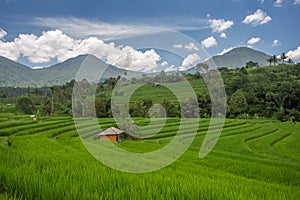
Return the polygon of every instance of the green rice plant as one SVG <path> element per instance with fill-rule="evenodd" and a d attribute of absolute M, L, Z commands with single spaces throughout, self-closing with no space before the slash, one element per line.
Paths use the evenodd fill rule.
<path fill-rule="evenodd" d="M 127 199 L 279 199 L 299 199 L 300 176 L 299 137 L 300 128 L 298 124 L 291 126 L 287 123 L 281 123 L 265 120 L 226 120 L 223 132 L 212 152 L 202 159 L 198 158 L 199 149 L 208 128 L 209 120 L 200 121 L 197 135 L 193 143 L 184 155 L 170 165 L 158 171 L 141 174 L 134 174 L 117 171 L 102 164 L 90 155 L 81 142 L 72 120 L 54 118 L 50 121 L 30 125 L 36 128 L 34 134 L 20 136 L 16 135 L 13 139 L 13 147 L 8 147 L 0 144 L 0 199 Z M 119 147 L 128 151 L 139 152 L 150 152 L 160 148 L 168 143 L 178 128 L 178 119 L 168 119 L 159 135 L 170 136 L 151 140 L 134 141 L 130 140 L 115 144 Z M 84 136 L 89 137 L 95 136 L 97 129 L 87 122 L 77 127 L 85 132 Z M 108 127 L 115 123 L 113 119 L 99 119 L 104 127 Z M 187 137 L 190 130 L 188 123 L 185 127 Z M 146 124 L 147 120 L 138 119 L 138 123 Z"/>

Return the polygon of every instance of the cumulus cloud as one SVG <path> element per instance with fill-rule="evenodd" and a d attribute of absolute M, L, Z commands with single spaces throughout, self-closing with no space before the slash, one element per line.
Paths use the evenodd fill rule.
<path fill-rule="evenodd" d="M 260 9 L 259 8 L 256 12 L 250 15 L 246 16 L 246 17 L 243 21 L 244 24 L 251 24 L 252 26 L 256 26 L 260 25 L 265 24 L 271 21 L 272 19 L 271 17 L 267 15 L 267 13 Z"/>
<path fill-rule="evenodd" d="M 212 30 L 214 32 L 220 33 L 225 31 L 230 28 L 234 25 L 234 22 L 232 21 L 226 21 L 223 19 L 212 19 L 214 20 L 209 20 L 210 25 L 209 26 Z"/>
<path fill-rule="evenodd" d="M 164 69 L 165 72 L 169 72 L 176 71 L 176 69 L 174 65 L 172 65 Z"/>
<path fill-rule="evenodd" d="M 140 71 L 145 72 L 151 72 L 155 70 L 158 66 L 157 61 L 158 63 L 161 59 L 160 55 L 155 52 L 155 50 L 151 49 L 144 52 L 138 51 L 129 46 L 125 46 L 124 48 L 117 48 L 116 51 L 118 53 L 110 54 L 107 57 L 107 63 L 123 68 L 130 70 Z"/>
<path fill-rule="evenodd" d="M 12 60 L 17 61 L 20 55 L 20 52 L 18 48 L 14 42 L 4 42 L 0 40 L 0 56 L 3 56 Z"/>
<path fill-rule="evenodd" d="M 278 39 L 274 39 L 272 46 L 275 47 L 281 45 L 281 43 Z"/>
<path fill-rule="evenodd" d="M 5 38 L 3 37 L 7 35 L 7 32 L 0 28 L 0 40 L 3 38 Z"/>
<path fill-rule="evenodd" d="M 221 33 L 220 36 L 222 38 L 227 38 L 227 35 L 225 33 Z"/>
<path fill-rule="evenodd" d="M 194 44 L 196 43 L 191 42 L 190 43 L 185 45 L 184 47 L 187 49 L 194 50 L 198 51 L 200 49 Z"/>
<path fill-rule="evenodd" d="M 249 39 L 247 43 L 248 45 L 252 45 L 258 43 L 261 39 L 259 37 L 256 37 Z"/>
<path fill-rule="evenodd" d="M 201 45 L 206 48 L 209 48 L 214 46 L 217 45 L 217 42 L 215 38 L 211 36 L 212 37 L 209 37 L 205 39 L 201 42 Z"/>
<path fill-rule="evenodd" d="M 196 53 L 193 54 L 189 54 L 183 61 L 181 67 L 179 67 L 180 72 L 181 71 L 185 70 L 188 66 L 190 66 L 194 64 L 201 59 L 200 58 Z"/>
<path fill-rule="evenodd" d="M 274 5 L 276 7 L 282 7 L 283 3 L 283 0 L 275 0 Z"/>
<path fill-rule="evenodd" d="M 132 70 L 147 72 L 153 71 L 154 69 L 158 67 L 158 63 L 161 59 L 160 55 L 155 52 L 155 50 L 151 49 L 144 52 L 136 50 L 130 46 L 116 46 L 113 42 L 107 43 L 96 37 L 91 37 L 81 40 L 77 40 L 68 36 L 59 30 L 53 30 L 51 31 L 43 32 L 41 36 L 37 36 L 33 34 L 21 34 L 11 42 L 5 42 L 0 40 L 0 55 L 11 59 L 17 61 L 21 56 L 27 58 L 32 64 L 44 64 L 55 58 L 58 62 L 62 62 L 70 58 L 85 54 L 92 54 L 105 61 L 109 64 L 115 65 L 122 68 Z"/>
<path fill-rule="evenodd" d="M 293 60 L 300 60 L 300 46 L 298 46 L 297 49 L 288 51 L 286 54 L 288 57 L 289 58 Z"/>

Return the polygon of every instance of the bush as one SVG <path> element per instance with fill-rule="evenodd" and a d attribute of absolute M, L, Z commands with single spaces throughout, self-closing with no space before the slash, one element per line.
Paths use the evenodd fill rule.
<path fill-rule="evenodd" d="M 17 100 L 17 109 L 18 111 L 23 113 L 26 114 L 31 114 L 35 113 L 36 109 L 35 105 L 34 104 L 31 100 L 30 98 L 26 97 L 19 97 Z"/>

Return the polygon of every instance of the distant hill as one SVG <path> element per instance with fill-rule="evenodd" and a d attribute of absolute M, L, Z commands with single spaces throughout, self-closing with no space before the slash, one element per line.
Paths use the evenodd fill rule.
<path fill-rule="evenodd" d="M 15 87 L 13 86 L 22 87 L 36 87 L 57 85 L 61 85 L 76 78 L 76 74 L 82 63 L 85 59 L 89 56 L 89 64 L 96 66 L 103 66 L 103 61 L 92 55 L 81 55 L 80 56 L 73 58 L 67 60 L 61 63 L 52 66 L 47 68 L 37 69 L 32 69 L 28 67 L 15 62 L 4 57 L 0 57 L 0 86 L 8 86 Z M 119 75 L 123 75 L 127 72 L 127 77 L 135 77 L 143 75 L 141 72 L 129 71 L 130 70 L 121 69 L 111 65 L 109 65 L 106 70 L 102 78 L 116 77 Z"/>
<path fill-rule="evenodd" d="M 63 62 L 47 68 L 37 69 L 33 69 L 8 59 L 0 56 L 0 87 L 14 86 L 21 87 L 37 87 L 57 85 L 61 85 L 74 79 L 78 70 L 85 59 L 89 56 L 89 64 L 98 67 L 103 66 L 103 61 L 92 55 L 81 55 L 74 58 L 69 59 Z M 246 47 L 239 47 L 221 55 L 214 56 L 205 62 L 211 66 L 210 63 L 213 62 L 219 67 L 235 68 L 244 66 L 249 61 L 258 62 L 260 66 L 264 66 L 268 65 L 266 59 L 270 57 L 270 56 L 262 52 Z M 114 67 L 116 66 L 109 65 L 103 77 L 102 78 L 116 77 L 119 75 L 124 75 L 126 73 L 128 78 L 142 76 L 142 72 L 131 71 Z M 195 68 L 191 68 L 183 73 L 194 73 L 196 72 Z M 155 74 L 147 74 L 150 76 L 154 76 Z"/>
<path fill-rule="evenodd" d="M 222 67 L 226 67 L 230 69 L 233 69 L 239 67 L 245 67 L 246 63 L 247 62 L 251 61 L 256 62 L 261 66 L 267 66 L 268 64 L 269 63 L 265 60 L 271 57 L 268 55 L 262 52 L 246 47 L 239 47 L 231 50 L 221 55 L 218 55 L 214 56 L 205 62 L 205 63 L 210 65 L 211 62 L 214 62 L 218 68 Z M 196 72 L 194 68 L 192 68 L 188 70 L 187 69 L 186 73 L 194 73 Z"/>
<path fill-rule="evenodd" d="M 26 66 L 13 61 L 1 56 L 0 57 L 0 86 L 9 86 L 20 85 L 23 83 L 32 83 L 32 70 L 28 67 Z"/>

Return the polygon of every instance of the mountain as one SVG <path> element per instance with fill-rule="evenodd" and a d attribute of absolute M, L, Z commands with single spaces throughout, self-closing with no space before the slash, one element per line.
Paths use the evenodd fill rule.
<path fill-rule="evenodd" d="M 28 67 L 15 62 L 6 58 L 0 56 L 0 86 L 11 87 L 17 86 L 18 87 L 36 87 L 57 85 L 61 85 L 72 80 L 76 78 L 76 74 L 80 67 L 83 62 L 88 62 L 89 66 L 95 69 L 100 68 L 107 65 L 102 61 L 96 57 L 92 55 L 81 55 L 74 58 L 69 59 L 61 63 L 52 66 L 47 68 L 37 69 L 32 69 Z M 109 64 L 102 76 L 102 80 L 106 78 L 115 77 L 122 75 L 126 73 L 128 78 L 134 77 L 138 77 L 142 75 L 142 73 L 118 68 Z"/>
<path fill-rule="evenodd" d="M 1 56 L 0 57 L 0 86 L 8 86 L 19 85 L 24 82 L 31 82 L 32 80 L 31 74 L 32 70 L 28 67 L 26 66 L 13 61 Z"/>
<path fill-rule="evenodd" d="M 0 87 L 6 86 L 15 87 L 13 86 L 22 87 L 36 87 L 57 85 L 61 85 L 76 78 L 76 74 L 79 69 L 81 64 L 88 61 L 88 65 L 96 70 L 103 68 L 106 64 L 95 56 L 91 55 L 82 55 L 69 59 L 63 62 L 47 68 L 37 69 L 33 69 L 0 56 Z M 262 52 L 246 47 L 239 47 L 223 54 L 214 56 L 205 62 L 211 67 L 211 62 L 214 62 L 218 68 L 223 67 L 232 68 L 243 67 L 249 61 L 258 62 L 260 66 L 264 66 L 268 65 L 266 59 L 270 57 L 270 56 Z M 119 75 L 123 75 L 126 73 L 128 78 L 137 77 L 141 77 L 143 73 L 141 72 L 131 71 L 118 68 L 110 64 L 102 77 L 102 80 L 106 78 L 115 77 Z M 194 73 L 196 72 L 195 68 L 191 68 L 183 73 Z"/>
<path fill-rule="evenodd" d="M 267 59 L 271 57 L 271 56 L 259 51 L 246 47 L 239 47 L 231 50 L 221 55 L 218 55 L 214 56 L 206 61 L 204 62 L 210 66 L 213 65 L 210 63 L 214 62 L 216 64 L 217 68 L 224 67 L 231 68 L 231 69 L 239 67 L 245 67 L 246 63 L 247 62 L 251 61 L 256 62 L 261 66 L 267 66 L 268 64 L 269 63 L 265 60 Z M 195 68 L 192 68 L 188 70 L 187 69 L 186 73 L 196 73 Z"/>

